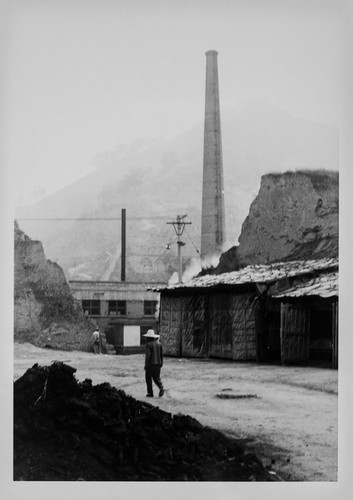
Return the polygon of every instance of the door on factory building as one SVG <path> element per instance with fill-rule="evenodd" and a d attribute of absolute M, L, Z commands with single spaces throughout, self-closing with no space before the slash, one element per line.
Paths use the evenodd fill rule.
<path fill-rule="evenodd" d="M 106 332 L 106 339 L 108 343 L 112 345 L 116 348 L 123 347 L 124 343 L 124 325 L 122 324 L 110 324 L 107 329 Z"/>
<path fill-rule="evenodd" d="M 140 330 L 140 326 L 138 325 L 125 325 L 124 328 L 124 344 L 123 342 L 124 347 L 133 347 L 140 346 L 141 341 L 140 339 L 141 335 Z"/>

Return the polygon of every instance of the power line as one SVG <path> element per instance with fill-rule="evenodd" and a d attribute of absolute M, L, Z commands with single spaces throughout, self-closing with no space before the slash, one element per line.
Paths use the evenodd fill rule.
<path fill-rule="evenodd" d="M 200 255 L 200 251 L 198 249 L 195 245 L 187 231 L 185 229 L 185 233 L 188 237 L 196 252 Z"/>
<path fill-rule="evenodd" d="M 16 218 L 15 216 L 15 220 L 20 221 L 121 221 L 121 217 L 111 217 L 89 218 L 34 218 Z M 166 219 L 170 216 L 154 216 L 152 217 L 128 217 L 128 220 L 147 220 Z"/>

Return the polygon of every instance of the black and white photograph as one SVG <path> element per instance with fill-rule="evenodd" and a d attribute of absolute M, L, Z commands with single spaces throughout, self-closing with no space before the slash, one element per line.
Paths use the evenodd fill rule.
<path fill-rule="evenodd" d="M 210 499 L 259 498 L 317 499 L 349 498 L 349 472 L 352 464 L 351 399 L 350 265 L 351 161 L 353 4 L 348 0 L 45 0 L 4 0 L 1 4 L 0 56 L 2 269 L 1 302 L 4 307 L 2 379 L 2 459 L 1 487 L 9 500 L 46 499 L 185 498 Z"/>

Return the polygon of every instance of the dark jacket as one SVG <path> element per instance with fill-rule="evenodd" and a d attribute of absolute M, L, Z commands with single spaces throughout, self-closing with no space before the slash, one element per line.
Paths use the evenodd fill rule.
<path fill-rule="evenodd" d="M 148 341 L 146 344 L 145 365 L 145 369 L 150 367 L 153 366 L 163 366 L 163 352 L 161 343 L 157 340 L 151 340 L 153 341 Z"/>

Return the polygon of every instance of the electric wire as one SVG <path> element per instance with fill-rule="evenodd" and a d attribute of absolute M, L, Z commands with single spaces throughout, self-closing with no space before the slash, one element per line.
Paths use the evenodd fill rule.
<path fill-rule="evenodd" d="M 85 218 L 81 217 L 71 218 L 29 218 L 21 217 L 19 218 L 15 218 L 15 220 L 20 221 L 121 221 L 121 217 L 97 217 Z M 166 219 L 170 217 L 168 216 L 140 217 L 134 216 L 136 217 L 129 217 L 128 220 L 147 220 Z"/>
<path fill-rule="evenodd" d="M 200 255 L 200 251 L 199 251 L 194 243 L 191 238 L 187 231 L 185 229 L 185 233 L 188 237 L 196 252 Z"/>

